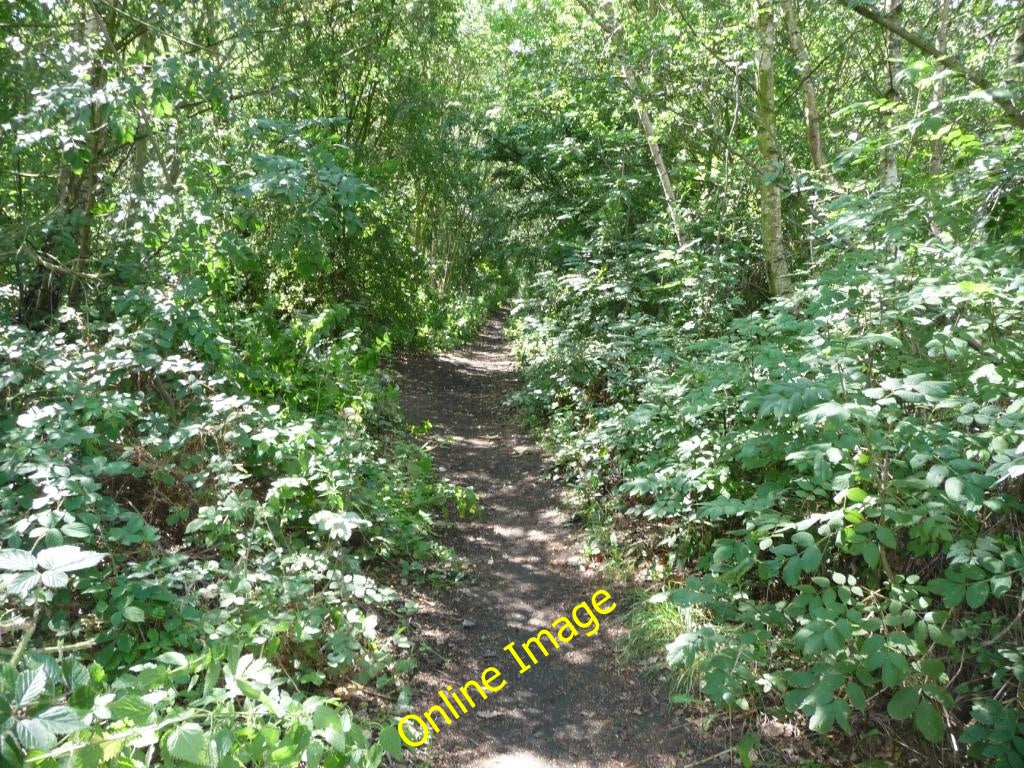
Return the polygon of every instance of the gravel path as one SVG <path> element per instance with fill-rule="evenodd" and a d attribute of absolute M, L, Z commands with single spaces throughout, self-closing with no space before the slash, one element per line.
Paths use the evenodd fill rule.
<path fill-rule="evenodd" d="M 450 480 L 475 488 L 481 504 L 480 517 L 455 524 L 447 537 L 469 565 L 472 577 L 453 589 L 431 595 L 414 622 L 420 636 L 438 652 L 424 655 L 412 704 L 418 714 L 439 702 L 437 692 L 449 685 L 456 689 L 491 665 L 500 669 L 507 685 L 449 726 L 439 722 L 441 732 L 413 754 L 428 765 L 466 768 L 667 767 L 736 765 L 735 757 L 713 757 L 723 748 L 696 724 L 670 713 L 663 695 L 635 669 L 624 667 L 616 660 L 616 642 L 623 630 L 627 588 L 605 582 L 579 558 L 580 533 L 570 524 L 562 489 L 552 478 L 548 458 L 512 418 L 504 402 L 516 385 L 514 359 L 504 338 L 502 321 L 494 318 L 472 345 L 440 357 L 403 359 L 397 363 L 405 419 L 414 424 L 430 421 L 434 460 Z M 599 632 L 588 638 L 583 632 L 523 674 L 503 647 L 513 640 L 519 645 L 600 589 L 609 591 L 619 608 L 602 618 Z"/>

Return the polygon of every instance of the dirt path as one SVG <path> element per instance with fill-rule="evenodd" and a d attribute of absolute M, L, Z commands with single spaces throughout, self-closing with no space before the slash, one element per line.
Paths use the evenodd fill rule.
<path fill-rule="evenodd" d="M 514 361 L 504 337 L 501 320 L 490 321 L 474 344 L 438 358 L 410 358 L 398 363 L 404 413 L 409 423 L 432 422 L 435 462 L 452 481 L 474 487 L 480 499 L 481 516 L 452 527 L 451 543 L 469 563 L 473 574 L 467 583 L 430 598 L 414 624 L 439 655 L 425 657 L 413 701 L 417 714 L 438 703 L 437 691 L 449 685 L 457 688 L 489 666 L 498 666 L 508 684 L 436 736 L 416 753 L 432 765 L 478 768 L 607 767 L 686 766 L 723 749 L 696 725 L 669 713 L 664 698 L 636 669 L 623 669 L 616 659 L 615 644 L 622 631 L 626 591 L 581 569 L 578 532 L 570 525 L 560 487 L 550 479 L 550 467 L 542 451 L 512 420 L 503 402 L 515 386 Z M 607 589 L 619 605 L 591 638 L 581 634 L 522 675 L 503 646 L 515 639 L 517 646 L 599 589 Z M 724 758 L 700 763 L 710 768 L 737 763 Z"/>

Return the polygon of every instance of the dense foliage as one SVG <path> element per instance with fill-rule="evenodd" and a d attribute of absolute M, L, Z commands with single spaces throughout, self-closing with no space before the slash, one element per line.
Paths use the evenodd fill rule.
<path fill-rule="evenodd" d="M 513 322 L 525 375 L 518 401 L 587 498 L 591 552 L 640 577 L 650 599 L 636 608 L 629 649 L 668 671 L 677 703 L 767 713 L 816 732 L 833 753 L 932 764 L 1024 765 L 1023 499 L 1024 495 L 1024 20 L 1019 5 L 998 0 L 880 0 L 876 2 L 520 0 L 484 7 L 455 0 L 143 3 L 136 0 L 25 0 L 0 9 L 0 577 L 5 588 L 0 621 L 0 763 L 16 765 L 377 765 L 402 749 L 391 716 L 407 702 L 416 661 L 408 585 L 427 585 L 459 566 L 433 536 L 440 516 L 473 513 L 473 493 L 445 484 L 405 430 L 383 361 L 394 348 L 430 348 L 465 340 L 526 274 Z"/>
<path fill-rule="evenodd" d="M 463 339 L 509 288 L 509 269 L 491 244 L 504 226 L 487 187 L 464 75 L 473 55 L 459 36 L 461 8 L 455 3 L 338 3 L 7 3 L 0 12 L 0 284 L 0 496 L 5 662 L 0 667 L 0 763 L 58 765 L 376 765 L 402 747 L 390 719 L 392 707 L 408 702 L 415 661 L 405 619 L 416 608 L 400 585 L 428 584 L 458 566 L 432 536 L 438 516 L 472 513 L 472 497 L 436 477 L 428 455 L 405 439 L 393 384 L 377 367 L 392 346 L 433 346 Z"/>
<path fill-rule="evenodd" d="M 870 739 L 853 746 L 866 759 L 889 753 L 897 761 L 1024 765 L 1021 513 L 1024 469 L 1024 219 L 1017 196 L 1024 167 L 1019 129 L 988 97 L 907 45 L 898 58 L 898 93 L 884 92 L 885 34 L 839 5 L 801 17 L 823 108 L 828 168 L 808 164 L 799 61 L 777 50 L 780 145 L 785 163 L 771 171 L 782 190 L 785 236 L 794 290 L 771 298 L 761 255 L 754 96 L 756 28 L 736 3 L 642 6 L 519 6 L 504 17 L 506 43 L 523 52 L 508 68 L 530 98 L 508 98 L 493 129 L 511 178 L 528 190 L 518 204 L 530 222 L 546 216 L 558 239 L 535 251 L 538 269 L 515 313 L 527 381 L 518 401 L 538 422 L 566 469 L 588 494 L 593 550 L 652 581 L 652 603 L 637 609 L 631 647 L 641 656 L 659 650 L 681 703 L 705 700 L 729 710 L 767 711 L 823 734 L 897 732 L 901 748 Z M 948 45 L 993 81 L 1013 85 L 1012 46 L 1020 11 L 995 3 L 961 6 Z M 673 180 L 682 245 L 677 247 L 622 67 L 634 67 Z M 937 22 L 924 3 L 904 3 L 901 23 L 919 30 Z M 1010 29 L 983 51 L 972 36 Z M 883 171 L 893 154 L 898 161 L 896 182 Z"/>

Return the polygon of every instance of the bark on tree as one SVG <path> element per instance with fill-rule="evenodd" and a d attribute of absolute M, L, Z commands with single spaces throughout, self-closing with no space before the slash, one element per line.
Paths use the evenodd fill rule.
<path fill-rule="evenodd" d="M 90 120 L 85 140 L 89 158 L 79 170 L 64 165 L 58 175 L 55 203 L 41 247 L 37 249 L 26 243 L 24 249 L 33 256 L 33 270 L 21 291 L 19 303 L 19 321 L 31 327 L 40 327 L 56 313 L 65 297 L 74 305 L 81 297 L 83 276 L 91 257 L 92 224 L 91 213 L 101 168 L 106 161 L 105 155 L 108 132 L 97 102 L 93 101 L 89 108 Z M 77 35 L 80 42 L 98 38 L 104 31 L 109 41 L 113 37 L 98 10 L 94 8 L 92 14 L 79 25 Z M 90 86 L 95 93 L 106 85 L 107 75 L 101 52 L 97 52 L 90 64 Z"/>
<path fill-rule="evenodd" d="M 763 165 L 760 184 L 762 233 L 764 257 L 767 270 L 770 290 L 773 295 L 787 294 L 791 289 L 792 285 L 783 239 L 781 191 L 774 178 L 782 168 L 776 135 L 776 114 L 774 88 L 774 54 L 776 35 L 776 23 L 772 0 L 754 0 L 754 12 L 757 37 L 756 65 L 757 105 L 757 139 Z"/>
<path fill-rule="evenodd" d="M 836 0 L 842 5 L 895 34 L 918 50 L 936 59 L 939 64 L 955 72 L 980 89 L 989 92 L 993 102 L 998 105 L 1013 124 L 1024 129 L 1024 114 L 1016 107 L 1011 98 L 996 91 L 990 81 L 980 72 L 967 66 L 957 57 L 939 50 L 935 44 L 908 30 L 895 21 L 866 5 L 848 6 L 847 0 Z"/>
<path fill-rule="evenodd" d="M 820 124 L 817 89 L 813 78 L 810 58 L 800 30 L 794 0 L 782 0 L 790 48 L 796 60 L 798 74 L 801 80 L 804 96 L 808 141 L 811 160 L 814 169 L 820 169 L 824 164 Z"/>
<path fill-rule="evenodd" d="M 891 31 L 886 31 L 885 36 L 886 66 L 886 98 L 891 102 L 899 101 L 900 95 L 897 80 L 901 55 L 901 45 L 900 38 Z M 898 186 L 900 182 L 898 156 L 898 148 L 891 138 L 892 118 L 886 120 L 890 135 L 888 145 L 886 149 L 883 163 L 882 180 L 884 186 L 889 187 Z M 897 21 L 902 13 L 902 0 L 886 0 L 885 6 L 887 18 Z"/>
<path fill-rule="evenodd" d="M 936 37 L 936 48 L 945 55 L 949 30 L 950 0 L 936 0 L 938 23 Z M 943 154 L 944 144 L 941 139 L 932 140 L 929 168 L 932 175 L 941 174 L 943 163 Z M 945 78 L 938 78 L 935 82 L 932 95 L 933 109 L 940 110 L 945 91 Z"/>
<path fill-rule="evenodd" d="M 656 172 L 662 191 L 674 236 L 679 246 L 683 247 L 685 242 L 679 225 L 674 187 L 658 141 L 650 114 L 645 105 L 634 73 L 623 50 L 620 31 L 614 15 L 615 11 L 613 6 L 609 4 L 605 18 L 601 17 L 593 6 L 586 0 L 579 0 L 579 4 L 595 23 L 604 31 L 622 62 L 620 69 L 627 87 L 632 97 L 636 111 L 655 166 Z"/>
<path fill-rule="evenodd" d="M 656 170 L 665 201 L 674 235 L 680 248 L 684 246 L 684 241 L 678 220 L 675 191 L 665 162 L 660 147 L 650 114 L 640 97 L 636 79 L 628 64 L 623 63 L 621 69 L 626 84 L 633 96 L 634 105 L 638 115 Z"/>
<path fill-rule="evenodd" d="M 1016 34 L 1011 52 L 1010 63 L 1010 82 L 1016 84 L 1020 84 L 1024 79 L 1024 6 L 1022 6 Z"/>

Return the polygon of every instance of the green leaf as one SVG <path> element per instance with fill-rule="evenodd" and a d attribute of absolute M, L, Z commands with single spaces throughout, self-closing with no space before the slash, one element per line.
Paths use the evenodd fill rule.
<path fill-rule="evenodd" d="M 822 561 L 822 554 L 816 545 L 805 550 L 800 557 L 800 563 L 801 569 L 805 572 L 809 572 L 817 570 Z"/>
<path fill-rule="evenodd" d="M 15 682 L 13 699 L 16 707 L 26 707 L 35 701 L 45 689 L 47 680 L 45 670 L 41 667 L 33 670 L 25 670 L 20 673 Z"/>
<path fill-rule="evenodd" d="M 166 97 L 161 95 L 154 98 L 153 109 L 153 113 L 155 117 L 163 117 L 173 115 L 174 109 L 172 104 Z"/>
<path fill-rule="evenodd" d="M 50 750 L 58 743 L 55 734 L 48 728 L 46 724 L 37 719 L 16 720 L 15 727 L 15 732 L 22 745 L 28 750 Z"/>
<path fill-rule="evenodd" d="M 78 546 L 68 545 L 48 548 L 39 553 L 38 560 L 39 564 L 43 569 L 70 572 L 90 568 L 100 563 L 107 556 L 103 553 L 81 550 Z"/>
<path fill-rule="evenodd" d="M 321 705 L 314 711 L 312 721 L 315 729 L 335 729 L 340 732 L 342 729 L 342 721 L 340 715 L 332 708 L 325 705 Z"/>
<path fill-rule="evenodd" d="M 192 723 L 186 723 L 176 728 L 167 738 L 166 744 L 168 753 L 173 758 L 198 766 L 206 766 L 209 762 L 208 738 L 199 725 Z"/>
<path fill-rule="evenodd" d="M 969 607 L 976 609 L 981 607 L 987 601 L 990 590 L 990 586 L 988 581 L 981 581 L 968 584 L 966 591 L 966 601 Z"/>
<path fill-rule="evenodd" d="M 938 743 L 942 741 L 944 734 L 944 724 L 941 715 L 935 706 L 927 700 L 923 700 L 917 708 L 914 717 L 914 723 L 925 739 L 932 743 Z"/>
<path fill-rule="evenodd" d="M 789 586 L 796 586 L 799 581 L 801 570 L 801 559 L 798 557 L 790 557 L 787 561 L 782 571 L 783 581 Z"/>
<path fill-rule="evenodd" d="M 37 715 L 37 719 L 41 721 L 55 734 L 62 735 L 74 733 L 87 727 L 74 710 L 67 706 L 54 706 Z"/>
<path fill-rule="evenodd" d="M 138 694 L 126 694 L 117 698 L 109 704 L 109 709 L 113 718 L 127 720 L 135 724 L 142 724 L 148 720 L 153 711 L 153 707 L 145 702 Z"/>
<path fill-rule="evenodd" d="M 67 537 L 75 539 L 84 539 L 89 538 L 92 534 L 91 528 L 86 524 L 79 522 L 72 522 L 61 527 L 61 532 Z"/>
<path fill-rule="evenodd" d="M 898 546 L 897 540 L 893 532 L 888 527 L 882 526 L 877 526 L 875 530 L 876 537 L 880 543 L 890 549 L 896 549 Z"/>
<path fill-rule="evenodd" d="M 129 605 L 122 608 L 122 613 L 126 620 L 136 623 L 144 622 L 146 618 L 144 611 L 137 606 Z"/>
<path fill-rule="evenodd" d="M 388 755 L 395 759 L 401 759 L 403 748 L 403 743 L 399 735 L 396 726 L 385 728 L 381 731 L 379 741 Z"/>
<path fill-rule="evenodd" d="M 742 737 L 737 744 L 736 748 L 739 759 L 743 768 L 752 768 L 754 761 L 755 749 L 760 746 L 760 740 L 754 732 L 747 731 Z"/>
<path fill-rule="evenodd" d="M 866 707 L 866 696 L 862 687 L 858 684 L 852 681 L 847 683 L 846 688 L 847 697 L 851 705 L 858 710 L 863 711 Z"/>
<path fill-rule="evenodd" d="M 916 688 L 909 687 L 898 690 L 889 701 L 886 710 L 890 717 L 896 720 L 900 721 L 908 719 L 916 712 L 920 699 L 920 691 Z"/>
<path fill-rule="evenodd" d="M 854 503 L 858 503 L 862 502 L 867 498 L 868 494 L 865 490 L 859 487 L 852 487 L 847 490 L 846 495 L 848 500 Z"/>
<path fill-rule="evenodd" d="M 0 570 L 5 571 L 32 571 L 36 569 L 36 559 L 30 552 L 17 549 L 5 549 L 0 551 Z"/>

